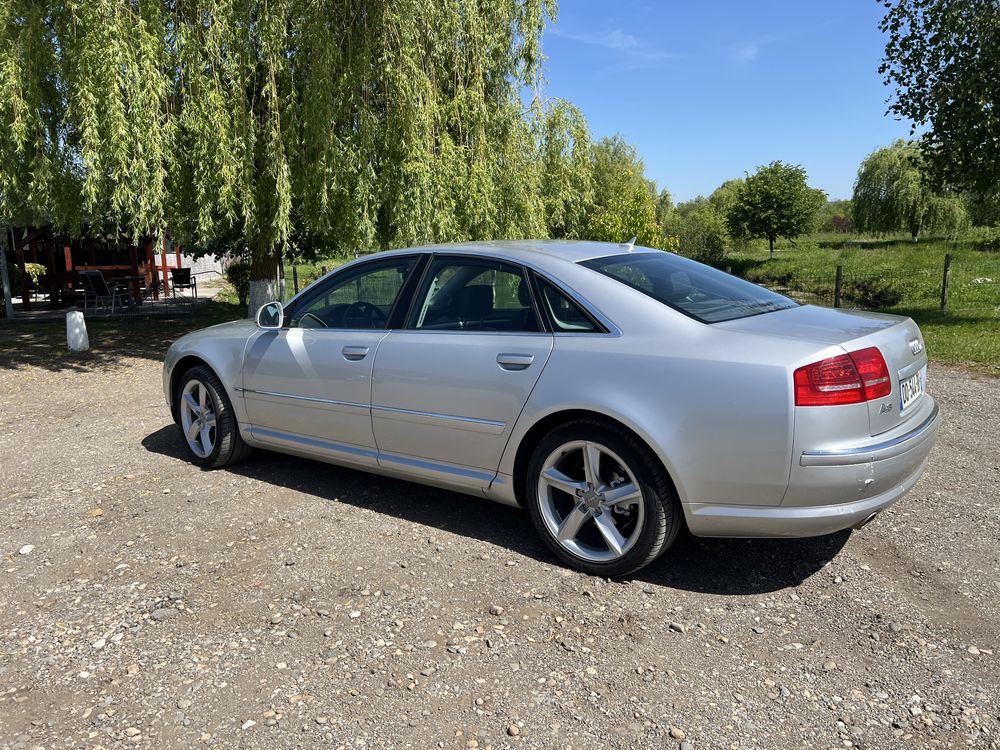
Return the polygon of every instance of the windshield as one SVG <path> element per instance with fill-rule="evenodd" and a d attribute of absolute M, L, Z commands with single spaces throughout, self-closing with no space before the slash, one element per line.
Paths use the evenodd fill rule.
<path fill-rule="evenodd" d="M 666 252 L 643 252 L 617 255 L 582 261 L 582 265 L 604 274 L 638 290 L 666 305 L 704 323 L 717 323 L 795 307 L 799 304 L 786 297 L 700 263 Z"/>

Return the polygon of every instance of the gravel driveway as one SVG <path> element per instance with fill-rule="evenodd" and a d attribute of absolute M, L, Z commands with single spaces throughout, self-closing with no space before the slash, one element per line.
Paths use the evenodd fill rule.
<path fill-rule="evenodd" d="M 187 464 L 159 388 L 163 340 L 137 332 L 111 342 L 96 334 L 97 351 L 75 359 L 26 329 L 0 329 L 0 708 L 0 748 L 66 747 L 623 748 L 795 748 L 1000 747 L 1000 438 L 1000 381 L 934 365 L 929 386 L 941 403 L 945 421 L 929 469 L 912 493 L 862 532 L 795 541 L 696 540 L 687 536 L 648 570 L 623 583 L 588 577 L 553 564 L 520 511 L 476 499 L 261 451 L 235 469 L 204 473 Z"/>

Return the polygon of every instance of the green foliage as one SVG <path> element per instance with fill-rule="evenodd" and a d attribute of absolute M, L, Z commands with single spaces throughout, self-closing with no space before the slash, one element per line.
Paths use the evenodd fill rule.
<path fill-rule="evenodd" d="M 556 101 L 541 114 L 539 143 L 540 191 L 548 237 L 557 238 L 576 238 L 584 236 L 588 215 L 594 204 L 595 184 L 590 134 L 585 118 L 577 108 L 565 101 Z"/>
<path fill-rule="evenodd" d="M 611 137 L 605 137 L 593 144 L 592 154 L 595 189 L 594 203 L 598 210 L 607 207 L 615 197 L 623 193 L 637 195 L 644 191 L 648 193 L 655 212 L 655 189 L 644 175 L 644 166 L 634 147 L 626 142 L 621 136 L 617 134 Z"/>
<path fill-rule="evenodd" d="M 204 245 L 230 230 L 242 235 L 253 256 L 255 278 L 265 278 L 294 236 L 325 236 L 334 247 L 349 252 L 438 240 L 541 235 L 545 228 L 534 139 L 520 99 L 521 88 L 538 86 L 541 30 L 555 10 L 554 0 L 503 0 L 468 3 L 317 3 L 310 0 L 196 0 L 186 4 L 152 0 L 37 3 L 33 0 L 0 1 L 0 223 L 20 214 L 78 232 L 82 226 L 129 229 L 135 234 L 158 234 L 168 228 L 182 243 Z"/>
<path fill-rule="evenodd" d="M 1000 182 L 1000 117 L 1000 91 L 996 84 L 1000 61 L 1000 5 L 994 0 L 880 0 L 887 10 L 879 28 L 888 36 L 880 72 L 896 92 L 889 111 L 926 128 L 921 140 L 935 184 L 990 194 Z"/>
<path fill-rule="evenodd" d="M 834 201 L 828 201 L 819 209 L 816 226 L 817 231 L 846 234 L 855 232 L 853 213 L 853 202 L 849 200 L 838 200 Z"/>
<path fill-rule="evenodd" d="M 232 286 L 237 296 L 240 306 L 245 307 L 248 303 L 250 291 L 251 269 L 249 260 L 243 259 L 239 259 L 229 263 L 225 270 L 225 276 L 227 280 Z"/>
<path fill-rule="evenodd" d="M 925 174 L 925 161 L 919 144 L 900 140 L 891 146 L 876 150 L 862 161 L 854 187 L 853 214 L 856 231 L 875 234 L 887 234 L 905 230 L 916 240 L 923 231 L 941 230 L 953 234 L 965 226 L 967 220 L 963 202 L 956 196 L 935 193 Z"/>
<path fill-rule="evenodd" d="M 592 145 L 594 192 L 593 210 L 587 220 L 586 239 L 620 243 L 637 236 L 637 244 L 649 247 L 664 247 L 665 242 L 657 220 L 657 197 L 654 184 L 645 178 L 644 166 L 635 149 L 617 134 L 610 138 L 603 138 Z"/>
<path fill-rule="evenodd" d="M 19 295 L 22 290 L 22 276 L 20 267 L 14 262 L 7 262 L 8 278 L 11 288 L 11 292 L 12 296 Z M 41 278 L 45 275 L 45 266 L 41 264 L 26 262 L 24 265 L 26 274 L 28 277 L 29 288 L 39 288 Z M 2 298 L 2 290 L 0 290 L 0 298 Z"/>
<path fill-rule="evenodd" d="M 635 236 L 638 245 L 656 248 L 665 247 L 664 238 L 656 221 L 655 204 L 648 190 L 634 186 L 628 187 L 611 198 L 609 203 L 595 213 L 588 224 L 588 237 L 593 240 L 618 243 L 623 243 Z"/>
<path fill-rule="evenodd" d="M 991 227 L 1000 226 L 1000 192 L 987 193 L 975 192 L 968 192 L 963 197 L 970 224 L 977 227 Z"/>
<path fill-rule="evenodd" d="M 656 197 L 655 214 L 657 222 L 662 227 L 673 213 L 675 208 L 671 194 L 667 189 L 662 189 Z"/>
<path fill-rule="evenodd" d="M 805 170 L 801 167 L 776 161 L 766 166 L 762 166 L 735 189 L 733 199 L 726 215 L 726 220 L 731 236 L 748 238 L 763 237 L 768 240 L 771 255 L 777 238 L 793 239 L 811 230 L 815 222 L 817 212 L 827 197 L 823 191 L 808 187 Z"/>
<path fill-rule="evenodd" d="M 724 217 L 712 202 L 703 199 L 691 207 L 686 206 L 682 209 L 673 212 L 663 225 L 663 231 L 669 237 L 675 239 L 679 253 L 704 263 L 719 266 L 724 261 L 728 239 L 726 223 Z"/>
<path fill-rule="evenodd" d="M 725 181 L 708 198 L 709 203 L 724 217 L 727 215 L 737 200 L 745 181 L 741 178 L 736 178 Z"/>

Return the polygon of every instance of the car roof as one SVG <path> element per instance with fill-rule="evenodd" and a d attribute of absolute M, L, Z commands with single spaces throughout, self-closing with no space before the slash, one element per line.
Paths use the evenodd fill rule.
<path fill-rule="evenodd" d="M 575 240 L 492 240 L 437 244 L 401 249 L 391 252 L 401 254 L 417 252 L 429 253 L 478 254 L 509 259 L 524 262 L 530 266 L 533 262 L 543 262 L 547 259 L 556 258 L 574 263 L 594 258 L 616 255 L 628 252 L 653 252 L 648 248 L 624 244 Z"/>

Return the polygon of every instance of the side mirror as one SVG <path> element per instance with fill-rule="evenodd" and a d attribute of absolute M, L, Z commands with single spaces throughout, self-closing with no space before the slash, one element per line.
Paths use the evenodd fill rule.
<path fill-rule="evenodd" d="M 269 330 L 280 329 L 283 324 L 283 307 L 282 303 L 275 301 L 263 305 L 258 311 L 256 318 L 256 323 L 259 328 Z"/>

